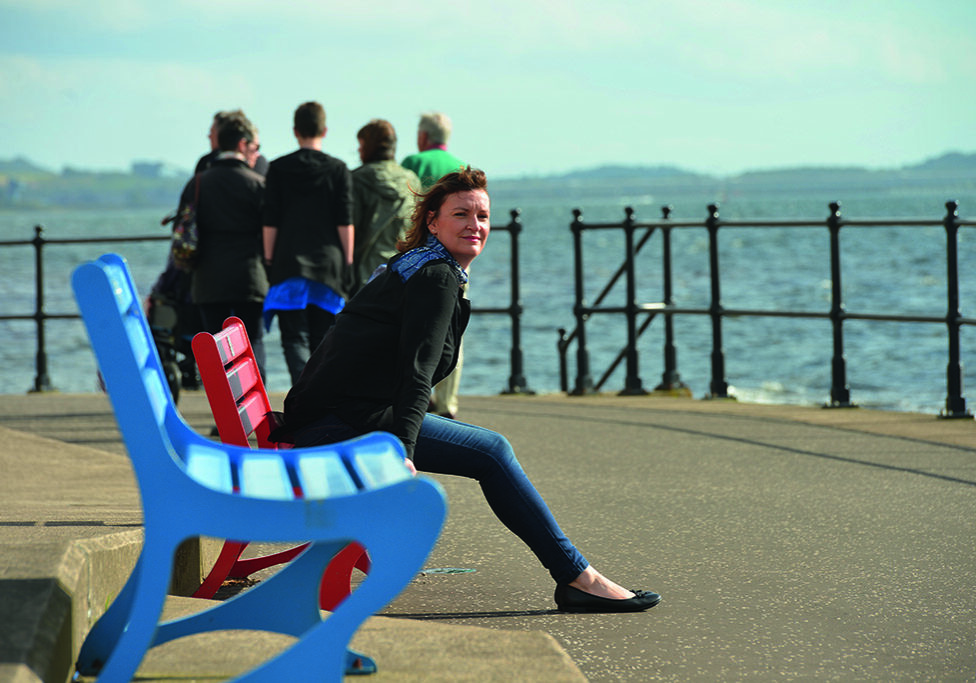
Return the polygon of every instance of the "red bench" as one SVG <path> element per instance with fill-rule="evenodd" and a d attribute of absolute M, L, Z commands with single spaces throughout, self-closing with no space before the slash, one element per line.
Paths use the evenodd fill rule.
<path fill-rule="evenodd" d="M 248 447 L 252 434 L 259 448 L 281 449 L 289 446 L 269 441 L 269 436 L 274 427 L 270 403 L 243 322 L 234 316 L 224 322 L 223 330 L 214 336 L 202 331 L 192 339 L 192 349 L 221 440 L 225 443 Z M 263 569 L 291 561 L 305 549 L 304 545 L 268 555 L 250 558 L 240 558 L 248 543 L 226 540 L 214 566 L 193 596 L 211 599 L 226 579 L 245 578 Z M 326 569 L 320 588 L 320 607 L 330 612 L 351 593 L 351 573 L 355 567 L 368 574 L 370 566 L 369 556 L 359 543 L 351 543 L 335 556 Z M 295 497 L 302 497 L 300 487 L 296 484 Z"/>

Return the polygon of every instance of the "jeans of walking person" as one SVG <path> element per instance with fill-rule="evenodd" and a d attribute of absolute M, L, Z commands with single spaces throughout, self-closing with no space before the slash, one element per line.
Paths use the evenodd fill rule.
<path fill-rule="evenodd" d="M 293 310 L 282 310 L 277 312 L 282 348 L 293 386 L 296 383 L 309 358 L 334 322 L 335 315 L 314 305 L 309 305 L 305 309 Z"/>
<path fill-rule="evenodd" d="M 507 438 L 493 431 L 427 413 L 421 426 L 414 454 L 414 464 L 419 471 L 468 477 L 478 481 L 489 505 L 499 520 L 531 549 L 558 584 L 571 583 L 590 565 L 561 530 L 544 501 L 523 471 Z M 304 447 L 333 443 L 355 437 L 361 434 L 331 414 L 296 431 L 295 447 Z"/>
<path fill-rule="evenodd" d="M 266 380 L 267 376 L 265 368 L 266 355 L 264 342 L 263 309 L 263 302 L 223 302 L 198 304 L 203 330 L 215 335 L 223 329 L 223 323 L 228 317 L 235 316 L 241 319 L 244 324 L 262 379 Z"/>

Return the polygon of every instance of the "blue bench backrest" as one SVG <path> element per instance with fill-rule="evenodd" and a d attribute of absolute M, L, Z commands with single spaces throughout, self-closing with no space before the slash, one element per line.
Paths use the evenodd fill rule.
<path fill-rule="evenodd" d="M 410 473 L 404 465 L 402 445 L 394 436 L 378 432 L 338 444 L 324 452 L 256 450 L 212 442 L 194 433 L 176 409 L 140 301 L 126 263 L 119 255 L 109 254 L 77 268 L 71 280 L 115 413 L 140 483 L 185 473 L 200 484 L 225 493 L 237 492 L 250 497 L 287 500 L 293 498 L 296 484 L 308 499 L 320 499 L 377 488 L 410 478 Z"/>

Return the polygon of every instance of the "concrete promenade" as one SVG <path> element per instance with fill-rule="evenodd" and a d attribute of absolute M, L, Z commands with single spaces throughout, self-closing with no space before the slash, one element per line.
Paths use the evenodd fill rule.
<path fill-rule="evenodd" d="M 460 419 L 497 430 L 508 436 L 527 471 L 567 533 L 594 565 L 625 585 L 661 592 L 664 602 L 646 613 L 629 615 L 570 615 L 554 611 L 551 580 L 531 553 L 494 518 L 474 481 L 441 477 L 451 503 L 448 523 L 422 575 L 357 635 L 353 645 L 375 657 L 381 669 L 373 681 L 680 681 L 761 680 L 972 681 L 976 676 L 976 428 L 974 420 L 940 420 L 931 415 L 742 404 L 671 397 L 462 397 Z M 138 494 L 105 396 L 48 394 L 0 396 L 0 681 L 65 680 L 86 625 L 86 605 L 105 600 L 133 563 L 140 539 Z M 238 632 L 178 641 L 150 653 L 138 680 L 221 680 L 284 644 L 278 637 Z M 190 424 L 207 434 L 212 424 L 205 396 L 187 392 L 179 405 Z M 193 610 L 199 602 L 175 597 L 167 607 L 174 612 Z"/>

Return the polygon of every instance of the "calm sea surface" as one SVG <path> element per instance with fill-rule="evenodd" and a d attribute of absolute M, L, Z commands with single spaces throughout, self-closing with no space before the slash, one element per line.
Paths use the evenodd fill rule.
<path fill-rule="evenodd" d="M 510 182 L 492 190 L 494 226 L 507 223 L 509 209 L 520 208 L 524 362 L 527 385 L 538 393 L 559 391 L 558 328 L 573 329 L 572 208 L 581 208 L 586 222 L 621 221 L 625 205 L 634 207 L 638 220 L 658 219 L 662 204 L 673 205 L 672 219 L 704 219 L 707 204 L 719 199 L 722 219 L 827 218 L 829 201 L 841 200 L 845 218 L 943 218 L 947 199 L 959 199 L 961 217 L 976 216 L 976 189 L 938 188 L 834 191 L 731 191 L 708 195 L 692 192 L 664 195 L 613 192 L 593 193 L 566 186 L 557 192 L 523 191 Z M 941 228 L 850 227 L 841 231 L 844 302 L 849 313 L 946 315 L 945 229 Z M 726 308 L 828 312 L 830 305 L 829 237 L 826 228 L 729 228 L 720 231 L 723 303 Z M 726 380 L 740 400 L 816 405 L 829 400 L 832 339 L 829 321 L 746 317 L 724 321 Z M 845 345 L 851 401 L 865 407 L 936 413 L 945 406 L 947 338 L 944 324 L 852 321 L 845 323 Z M 158 221 L 169 207 L 156 209 L 0 211 L 0 240 L 31 239 L 34 225 L 43 225 L 48 239 L 166 234 Z M 76 313 L 68 282 L 72 268 L 109 250 L 126 256 L 141 293 L 146 293 L 164 265 L 166 242 L 51 245 L 45 249 L 45 309 L 49 314 Z M 495 394 L 508 387 L 511 329 L 506 315 L 475 315 L 466 335 L 462 395 Z M 77 320 L 54 320 L 46 323 L 50 382 L 64 393 L 96 390 L 96 372 L 82 324 Z M 675 305 L 703 309 L 709 305 L 708 242 L 704 228 L 672 230 Z M 26 393 L 34 384 L 35 328 L 31 321 L 0 321 L 0 393 Z M 680 378 L 698 398 L 709 392 L 711 332 L 706 316 L 688 315 L 674 318 Z M 499 230 L 472 268 L 470 295 L 475 308 L 508 306 L 510 237 Z M 5 314 L 30 314 L 34 307 L 33 247 L 0 248 L 0 310 Z M 588 302 L 592 302 L 619 265 L 624 251 L 622 231 L 602 230 L 584 234 Z M 612 313 L 592 316 L 587 327 L 592 376 L 597 380 L 623 345 L 627 334 L 623 317 Z M 976 293 L 976 228 L 966 227 L 959 234 L 960 296 L 963 315 L 972 316 Z M 660 238 L 655 236 L 640 255 L 637 268 L 639 302 L 661 300 Z M 649 390 L 661 381 L 663 320 L 656 319 L 640 340 L 640 376 Z M 976 329 L 963 327 L 964 394 L 970 410 L 976 402 Z M 290 387 L 276 327 L 268 338 L 269 392 L 285 391 Z M 625 386 L 622 364 L 603 387 L 614 392 Z M 604 305 L 623 305 L 622 280 Z M 568 351 L 570 387 L 575 376 L 575 345 Z"/>

